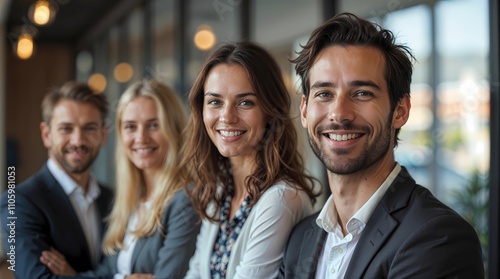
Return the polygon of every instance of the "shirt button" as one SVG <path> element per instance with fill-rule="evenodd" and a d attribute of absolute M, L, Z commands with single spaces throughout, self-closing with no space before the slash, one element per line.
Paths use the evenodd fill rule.
<path fill-rule="evenodd" d="M 338 255 L 339 254 L 343 253 L 343 249 L 342 248 L 338 248 L 337 251 Z"/>
<path fill-rule="evenodd" d="M 330 267 L 329 269 L 330 273 L 333 273 L 331 274 L 335 273 L 335 268 L 334 267 Z"/>

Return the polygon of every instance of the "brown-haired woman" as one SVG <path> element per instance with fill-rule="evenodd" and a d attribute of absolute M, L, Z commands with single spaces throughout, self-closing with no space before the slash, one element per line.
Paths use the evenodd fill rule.
<path fill-rule="evenodd" d="M 187 278 L 275 278 L 277 274 L 289 233 L 297 222 L 312 213 L 312 204 L 315 199 L 313 179 L 304 172 L 303 161 L 297 151 L 297 137 L 295 128 L 289 115 L 291 100 L 285 86 L 278 66 L 270 54 L 258 45 L 247 42 L 222 44 L 212 53 L 203 66 L 189 94 L 191 113 L 187 131 L 191 133 L 184 147 L 186 151 L 183 163 L 192 167 L 195 181 L 193 188 L 189 190 L 193 205 L 203 219 L 195 253 L 191 260 Z"/>

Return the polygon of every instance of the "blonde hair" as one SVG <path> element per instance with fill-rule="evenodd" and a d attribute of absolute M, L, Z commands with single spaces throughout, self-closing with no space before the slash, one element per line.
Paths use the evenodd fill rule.
<path fill-rule="evenodd" d="M 149 98 L 155 103 L 160 124 L 160 129 L 168 144 L 168 149 L 160 179 L 156 183 L 151 196 L 152 205 L 144 215 L 133 234 L 138 238 L 152 235 L 157 230 L 163 231 L 161 220 L 163 210 L 175 193 L 185 186 L 178 177 L 186 171 L 180 167 L 180 152 L 182 141 L 182 131 L 186 124 L 186 116 L 181 101 L 173 90 L 153 80 L 146 80 L 133 84 L 124 92 L 119 101 L 117 108 L 116 124 L 117 134 L 116 159 L 116 195 L 112 211 L 108 219 L 109 223 L 103 243 L 103 250 L 105 254 L 115 254 L 117 249 L 124 249 L 123 240 L 130 216 L 139 208 L 140 200 L 145 191 L 145 186 L 141 171 L 128 158 L 121 137 L 122 116 L 125 108 L 132 101 L 139 97 Z"/>

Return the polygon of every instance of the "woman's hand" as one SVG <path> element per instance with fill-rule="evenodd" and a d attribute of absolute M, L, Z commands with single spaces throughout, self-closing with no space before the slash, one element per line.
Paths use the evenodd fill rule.
<path fill-rule="evenodd" d="M 58 251 L 52 247 L 51 247 L 49 251 L 43 251 L 41 256 L 40 261 L 48 267 L 54 275 L 59 275 L 72 276 L 76 275 L 76 271 L 68 264 L 64 256 Z"/>

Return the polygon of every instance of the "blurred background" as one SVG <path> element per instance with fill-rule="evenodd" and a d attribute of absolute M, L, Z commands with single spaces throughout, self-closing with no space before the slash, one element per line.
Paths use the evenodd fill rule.
<path fill-rule="evenodd" d="M 500 278 L 498 271 L 499 177 L 498 128 L 499 90 L 499 6 L 496 0 L 202 0 L 0 0 L 0 81 L 0 133 L 0 165 L 0 181 L 6 181 L 7 166 L 15 166 L 17 184 L 37 172 L 48 157 L 41 141 L 39 126 L 41 119 L 40 102 L 50 88 L 72 79 L 88 83 L 108 97 L 111 107 L 108 123 L 112 127 L 106 143 L 92 169 L 98 179 L 113 189 L 114 179 L 114 115 L 117 99 L 130 83 L 145 78 L 154 78 L 174 88 L 185 101 L 189 88 L 206 57 L 217 43 L 247 39 L 258 43 L 270 51 L 278 62 L 294 102 L 294 114 L 301 137 L 300 151 L 306 159 L 308 171 L 326 184 L 326 173 L 310 149 L 304 131 L 299 124 L 298 105 L 300 101 L 299 83 L 292 66 L 288 61 L 308 38 L 312 30 L 328 18 L 339 12 L 348 11 L 375 22 L 395 33 L 399 42 L 406 44 L 412 49 L 417 61 L 414 67 L 411 118 L 401 131 L 401 141 L 396 151 L 396 159 L 408 169 L 418 183 L 430 189 L 437 197 L 460 213 L 474 225 L 483 244 L 485 265 L 491 278 Z M 0 192 L 5 189 L 5 183 L 0 183 Z"/>

